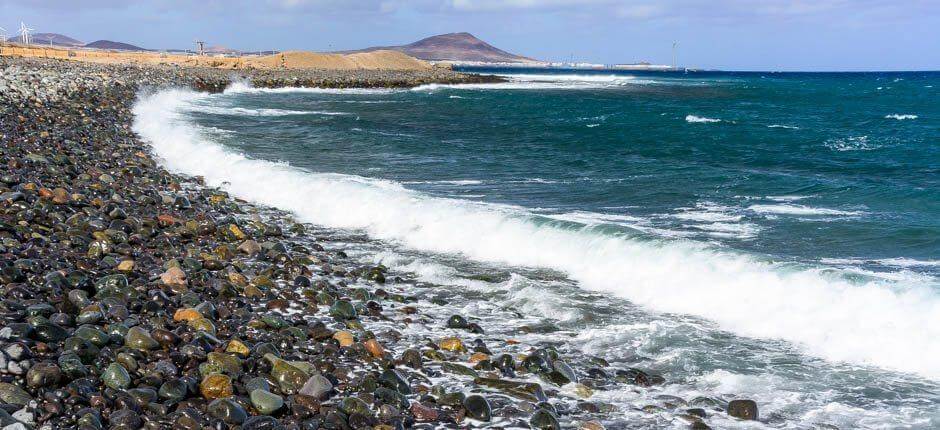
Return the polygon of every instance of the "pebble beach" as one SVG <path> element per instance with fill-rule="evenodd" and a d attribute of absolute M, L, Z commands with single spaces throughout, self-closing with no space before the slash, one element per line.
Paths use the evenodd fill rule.
<path fill-rule="evenodd" d="M 204 184 L 201 178 L 169 173 L 132 130 L 132 108 L 139 94 L 173 86 L 218 93 L 237 80 L 258 87 L 395 88 L 428 84 L 488 83 L 500 78 L 459 73 L 442 68 L 414 71 L 241 70 L 80 63 L 56 60 L 0 58 L 0 319 L 0 427 L 4 430 L 75 428 L 88 429 L 223 429 L 575 428 L 592 429 L 615 428 L 607 420 L 612 406 L 592 398 L 594 391 L 647 391 L 671 383 L 648 369 L 612 366 L 600 357 L 572 360 L 549 347 L 520 345 L 512 339 L 491 337 L 473 316 L 454 311 L 448 318 L 436 318 L 423 310 L 417 296 L 399 287 L 407 281 L 380 265 L 363 265 L 311 225 L 293 221 L 290 214 L 249 204 Z M 714 397 L 684 398 L 664 395 L 643 409 L 664 426 L 706 429 L 713 414 L 741 421 L 759 419 L 758 405 L 751 400 Z M 440 336 L 416 340 L 400 333 L 414 322 L 440 329 Z M 464 390 L 456 390 L 442 380 L 459 381 Z"/>

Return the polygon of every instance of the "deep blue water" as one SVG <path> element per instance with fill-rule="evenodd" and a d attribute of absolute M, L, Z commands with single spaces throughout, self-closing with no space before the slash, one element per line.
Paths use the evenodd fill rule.
<path fill-rule="evenodd" d="M 301 220 L 374 238 L 377 244 L 348 243 L 352 253 L 442 287 L 439 292 L 514 337 L 520 322 L 500 312 L 517 312 L 543 320 L 560 331 L 532 342 L 572 338 L 567 353 L 600 355 L 614 363 L 632 364 L 637 358 L 696 391 L 669 394 L 734 393 L 755 398 L 771 413 L 765 423 L 777 427 L 835 424 L 847 428 L 933 427 L 939 421 L 940 345 L 940 73 L 834 73 L 634 72 L 504 69 L 472 69 L 509 76 L 509 83 L 459 86 L 425 86 L 410 90 L 263 90 L 239 87 L 220 95 L 175 94 L 145 100 L 138 109 L 138 130 L 173 169 L 198 175 L 244 198 L 291 211 Z M 605 393 L 609 401 L 633 411 L 643 403 L 622 393 Z"/>

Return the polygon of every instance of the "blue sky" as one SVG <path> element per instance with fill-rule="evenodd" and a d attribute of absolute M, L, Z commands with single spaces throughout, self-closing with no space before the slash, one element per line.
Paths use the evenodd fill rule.
<path fill-rule="evenodd" d="M 940 70 L 940 1 L 830 0 L 659 0 L 190 0 L 0 0 L 0 25 L 12 33 L 22 20 L 40 32 L 58 32 L 87 42 L 99 39 L 123 41 L 150 48 L 189 47 L 196 36 L 211 44 L 247 50 L 274 49 L 340 50 L 411 42 L 430 35 L 466 30 L 498 47 L 514 53 L 545 60 L 575 59 L 603 63 L 643 61 L 671 63 L 671 42 L 680 41 L 679 64 L 684 66 L 744 70 Z"/>

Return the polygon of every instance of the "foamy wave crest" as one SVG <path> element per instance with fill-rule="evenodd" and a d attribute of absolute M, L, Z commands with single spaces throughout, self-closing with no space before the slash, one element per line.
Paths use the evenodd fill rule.
<path fill-rule="evenodd" d="M 552 223 L 537 222 L 533 215 L 520 209 L 496 209 L 486 204 L 432 197 L 406 189 L 399 184 L 346 175 L 313 173 L 282 164 L 248 158 L 211 141 L 181 113 L 190 101 L 211 96 L 176 90 L 143 96 L 134 107 L 134 130 L 151 144 L 156 155 L 171 171 L 203 176 L 208 184 L 223 188 L 239 198 L 292 211 L 300 220 L 338 228 L 358 229 L 376 237 L 419 250 L 460 254 L 471 259 L 519 266 L 552 268 L 564 272 L 585 288 L 616 294 L 653 310 L 697 315 L 714 321 L 724 328 L 748 336 L 787 339 L 817 356 L 914 372 L 940 379 L 940 297 L 932 289 L 938 286 L 914 281 L 859 280 L 839 275 L 839 271 L 776 264 L 747 255 L 684 241 L 651 241 L 604 233 L 592 228 L 570 228 Z"/>
<path fill-rule="evenodd" d="M 797 130 L 800 128 L 796 126 L 783 125 L 779 124 L 772 124 L 767 126 L 769 128 L 777 128 L 788 129 Z"/>
<path fill-rule="evenodd" d="M 883 146 L 881 145 L 870 141 L 867 135 L 844 138 L 836 138 L 827 140 L 825 145 L 831 149 L 842 152 L 849 151 L 867 151 L 879 149 Z"/>
<path fill-rule="evenodd" d="M 244 82 L 233 82 L 224 90 L 224 94 L 255 93 L 255 94 L 272 93 L 304 93 L 327 94 L 386 94 L 403 91 L 402 89 L 378 88 L 329 88 L 305 87 L 258 88 Z"/>
<path fill-rule="evenodd" d="M 758 205 L 753 205 L 747 208 L 755 212 L 763 214 L 788 215 L 813 216 L 854 216 L 861 215 L 865 212 L 855 211 L 847 211 L 824 208 L 818 208 L 800 205 L 786 204 L 762 204 Z"/>
<path fill-rule="evenodd" d="M 710 118 L 706 117 L 702 117 L 690 114 L 685 117 L 685 121 L 691 123 L 715 123 L 722 121 L 719 119 Z"/>
<path fill-rule="evenodd" d="M 506 78 L 508 82 L 472 84 L 428 84 L 415 87 L 411 91 L 426 92 L 432 92 L 443 89 L 488 90 L 533 90 L 556 89 L 589 89 L 614 88 L 632 85 L 654 84 L 658 81 L 638 79 L 634 76 L 620 75 L 602 75 L 586 74 L 582 75 L 572 74 L 565 75 L 559 74 L 504 74 L 499 76 Z"/>
<path fill-rule="evenodd" d="M 320 111 L 305 111 L 281 109 L 263 108 L 252 108 L 230 107 L 232 108 L 213 106 L 195 106 L 189 110 L 221 115 L 250 116 L 282 116 L 305 115 L 325 115 L 329 116 L 344 115 L 348 115 L 348 113 L 342 112 Z"/>
<path fill-rule="evenodd" d="M 890 114 L 883 117 L 886 119 L 906 120 L 910 120 L 917 119 L 919 115 L 907 114 Z"/>

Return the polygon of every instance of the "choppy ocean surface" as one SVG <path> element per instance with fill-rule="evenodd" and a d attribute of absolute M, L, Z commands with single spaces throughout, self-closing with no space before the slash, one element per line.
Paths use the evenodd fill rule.
<path fill-rule="evenodd" d="M 135 128 L 172 170 L 200 176 L 242 198 L 283 209 L 349 239 L 345 246 L 361 259 L 382 263 L 430 286 L 426 293 L 486 322 L 487 329 L 532 342 L 559 343 L 563 352 L 655 369 L 672 382 L 656 394 L 740 396 L 757 400 L 765 426 L 797 429 L 829 424 L 844 428 L 937 428 L 940 417 L 940 73 L 797 74 L 793 73 L 631 73 L 488 69 L 509 76 L 508 84 L 432 85 L 406 90 L 254 89 L 238 83 L 223 94 L 211 95 L 179 90 L 141 96 Z M 615 417 L 629 423 L 650 394 L 610 391 L 597 397 L 622 407 Z M 541 328 L 520 336 L 519 325 Z M 729 420 L 719 426 L 744 426 Z"/>

